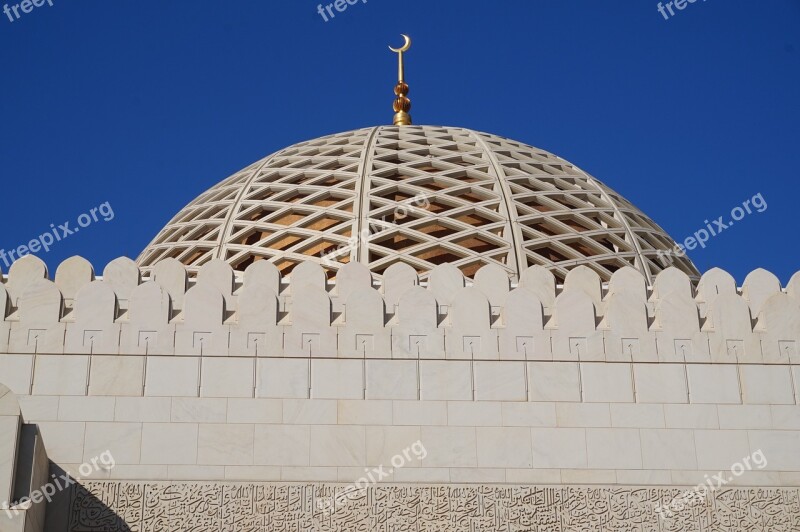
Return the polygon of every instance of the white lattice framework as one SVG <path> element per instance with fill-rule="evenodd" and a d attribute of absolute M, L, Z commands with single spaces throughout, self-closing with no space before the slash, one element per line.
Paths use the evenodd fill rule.
<path fill-rule="evenodd" d="M 208 190 L 180 211 L 141 254 L 137 262 L 146 273 L 160 260 L 173 257 L 195 271 L 213 258 L 220 258 L 242 271 L 255 260 L 270 260 L 286 275 L 298 262 L 319 261 L 332 277 L 342 264 L 358 260 L 379 276 L 393 263 L 409 263 L 423 278 L 435 265 L 450 261 L 470 277 L 484 264 L 500 264 L 513 280 L 530 265 L 543 265 L 561 279 L 575 266 L 586 264 L 606 280 L 621 267 L 634 266 L 651 282 L 656 274 L 671 264 L 696 279 L 699 273 L 687 258 L 664 253 L 674 250 L 675 242 L 656 224 L 624 198 L 593 177 L 551 153 L 498 136 L 460 128 L 421 126 L 381 126 L 336 134 L 293 145 L 251 165 Z"/>

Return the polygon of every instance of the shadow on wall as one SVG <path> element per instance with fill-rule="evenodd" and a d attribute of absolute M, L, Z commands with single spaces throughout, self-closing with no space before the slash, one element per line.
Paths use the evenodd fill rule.
<path fill-rule="evenodd" d="M 46 519 L 48 532 L 129 532 L 133 530 L 124 519 L 77 481 L 67 489 L 59 493 L 47 507 L 47 515 Z M 119 504 L 125 504 L 125 494 L 117 494 L 118 487 L 113 483 L 109 483 L 107 492 L 118 498 Z M 60 477 L 67 474 L 63 469 L 55 464 L 51 464 L 51 476 Z M 143 510 L 134 504 L 139 498 L 133 500 L 134 506 L 129 510 L 134 514 Z"/>

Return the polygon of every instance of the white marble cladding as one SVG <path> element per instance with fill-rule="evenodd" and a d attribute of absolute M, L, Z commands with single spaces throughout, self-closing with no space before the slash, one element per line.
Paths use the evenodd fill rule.
<path fill-rule="evenodd" d="M 0 290 L 0 353 L 22 353 L 316 358 L 504 360 L 800 364 L 800 274 L 796 274 L 785 288 L 771 273 L 759 269 L 747 276 L 740 290 L 731 276 L 718 268 L 706 273 L 695 287 L 677 268 L 660 273 L 651 288 L 634 268 L 619 269 L 605 286 L 591 269 L 582 265 L 569 272 L 563 286 L 556 286 L 552 274 L 540 267 L 529 268 L 513 290 L 506 274 L 497 266 L 484 266 L 471 281 L 447 263 L 433 270 L 424 288 L 409 265 L 398 264 L 390 267 L 380 281 L 358 262 L 342 267 L 335 282 L 327 280 L 321 266 L 310 262 L 297 266 L 287 280 L 282 278 L 273 264 L 259 260 L 240 275 L 219 259 L 206 263 L 191 280 L 181 263 L 171 258 L 154 266 L 151 280 L 143 280 L 134 262 L 123 257 L 110 263 L 99 280 L 87 260 L 75 256 L 60 265 L 53 281 L 48 279 L 46 266 L 38 258 L 27 256 L 12 265 Z"/>
<path fill-rule="evenodd" d="M 28 256 L 13 265 L 0 290 L 0 381 L 17 393 L 25 420 L 39 425 L 49 457 L 67 470 L 108 449 L 119 464 L 105 475 L 115 479 L 351 482 L 364 474 L 364 467 L 378 467 L 419 439 L 429 455 L 393 472 L 389 481 L 407 483 L 482 483 L 692 485 L 761 449 L 769 465 L 736 478 L 737 485 L 800 486 L 800 409 L 798 402 L 800 319 L 800 274 L 783 289 L 775 277 L 761 269 L 749 275 L 740 290 L 728 274 L 713 269 L 695 286 L 678 270 L 665 270 L 650 288 L 634 269 L 620 270 L 606 286 L 585 266 L 572 271 L 561 288 L 541 267 L 526 271 L 518 288 L 487 266 L 470 282 L 448 264 L 435 269 L 425 287 L 406 266 L 391 267 L 379 282 L 359 264 L 345 266 L 333 284 L 316 264 L 304 263 L 285 281 L 268 262 L 256 263 L 240 276 L 222 262 L 209 262 L 193 280 L 176 260 L 160 263 L 144 283 L 133 261 L 117 258 L 96 281 L 90 264 L 78 257 L 64 262 L 51 283 L 40 260 Z"/>
<path fill-rule="evenodd" d="M 731 480 L 738 486 L 800 486 L 800 409 L 795 405 L 767 405 L 511 402 L 217 398 L 20 396 L 21 408 L 27 422 L 35 422 L 40 428 L 49 458 L 66 470 L 78 474 L 77 466 L 105 451 L 112 451 L 117 466 L 109 471 L 96 471 L 90 479 L 317 481 L 352 482 L 364 475 L 364 468 L 386 467 L 392 482 L 694 485 L 760 451 L 767 463 Z M 409 455 L 402 468 L 391 468 L 392 459 L 418 441 L 424 445 L 426 454 Z"/>

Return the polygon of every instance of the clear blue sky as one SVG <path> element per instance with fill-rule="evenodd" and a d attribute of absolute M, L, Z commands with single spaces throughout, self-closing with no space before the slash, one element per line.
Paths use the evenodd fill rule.
<path fill-rule="evenodd" d="M 370 0 L 353 5 L 326 23 L 317 12 L 317 1 L 118 0 L 101 2 L 53 0 L 12 22 L 0 12 L 0 44 L 3 82 L 0 103 L 2 186 L 0 248 L 11 249 L 68 220 L 73 227 L 78 216 L 107 201 L 114 208 L 114 220 L 95 224 L 57 244 L 43 257 L 52 269 L 66 257 L 80 253 L 99 270 L 116 255 L 135 257 L 172 215 L 201 192 L 247 164 L 289 144 L 331 133 L 389 122 L 396 63 L 386 44 L 399 45 L 401 31 L 415 39 L 406 63 L 415 123 L 463 126 L 506 136 L 552 151 L 588 171 L 631 200 L 680 241 L 760 192 L 769 207 L 746 217 L 689 255 L 703 272 L 716 265 L 731 272 L 739 282 L 756 266 L 774 271 L 784 283 L 800 266 L 797 233 L 800 151 L 800 0 L 699 0 L 665 21 L 653 0 L 405 0 Z"/>

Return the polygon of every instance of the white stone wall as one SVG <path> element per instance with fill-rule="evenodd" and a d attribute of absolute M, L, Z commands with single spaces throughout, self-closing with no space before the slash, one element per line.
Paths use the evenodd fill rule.
<path fill-rule="evenodd" d="M 400 482 L 452 482 L 686 484 L 702 482 L 704 475 L 724 470 L 760 449 L 769 460 L 767 469 L 749 472 L 738 480 L 745 485 L 799 485 L 800 473 L 800 412 L 795 384 L 799 367 L 785 365 L 639 364 L 623 363 L 435 361 L 396 361 L 307 360 L 176 357 L 123 358 L 138 361 L 130 368 L 120 368 L 114 378 L 137 386 L 110 386 L 106 366 L 119 361 L 119 357 L 21 354 L 0 356 L 0 367 L 25 367 L 11 383 L 19 392 L 24 417 L 40 426 L 50 458 L 69 470 L 109 449 L 119 465 L 107 475 L 100 470 L 94 478 L 350 481 L 362 475 L 364 468 L 390 464 L 392 457 L 418 440 L 424 444 L 429 456 L 395 472 L 391 479 Z M 300 370 L 286 369 L 287 361 Z M 30 380 L 34 356 L 37 366 Z M 202 373 L 210 363 L 215 370 Z"/>
<path fill-rule="evenodd" d="M 449 483 L 694 485 L 761 449 L 769 465 L 734 479 L 734 485 L 800 486 L 800 412 L 797 381 L 800 370 L 800 275 L 783 289 L 775 277 L 761 269 L 750 274 L 740 291 L 729 274 L 712 269 L 695 288 L 678 270 L 665 270 L 650 288 L 635 270 L 620 270 L 606 287 L 592 271 L 578 267 L 559 288 L 545 270 L 532 268 L 516 288 L 489 267 L 469 283 L 451 266 L 437 268 L 424 288 L 403 265 L 389 270 L 379 284 L 357 263 L 343 268 L 336 283 L 327 282 L 319 266 L 304 263 L 286 281 L 267 263 L 257 263 L 239 278 L 223 262 L 211 262 L 192 280 L 175 260 L 159 264 L 144 284 L 133 262 L 118 258 L 97 281 L 88 262 L 76 257 L 61 265 L 52 283 L 39 260 L 27 257 L 12 266 L 0 294 L 0 380 L 18 394 L 25 420 L 40 426 L 50 459 L 69 470 L 109 449 L 118 466 L 94 477 L 110 479 L 350 482 L 364 474 L 364 468 L 388 465 L 392 457 L 419 439 L 429 455 L 392 473 L 393 482 Z"/>

